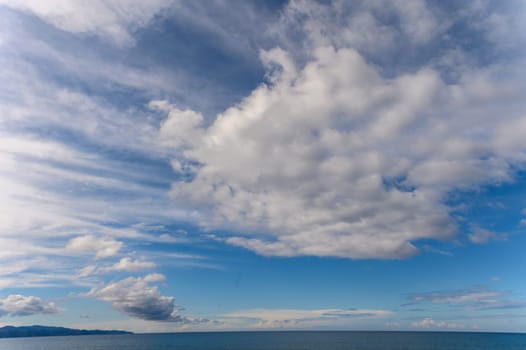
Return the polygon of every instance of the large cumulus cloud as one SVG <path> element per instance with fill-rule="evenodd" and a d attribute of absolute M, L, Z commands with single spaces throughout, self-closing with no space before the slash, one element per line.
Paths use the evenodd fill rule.
<path fill-rule="evenodd" d="M 188 175 L 185 181 L 173 183 L 171 194 L 175 200 L 197 208 L 203 213 L 202 225 L 209 228 L 225 228 L 238 233 L 219 237 L 229 243 L 250 249 L 264 255 L 290 256 L 305 255 L 363 258 L 402 258 L 418 253 L 414 242 L 423 239 L 447 239 L 458 234 L 458 225 L 452 217 L 452 209 L 445 204 L 449 194 L 456 190 L 473 190 L 486 185 L 512 181 L 515 169 L 523 168 L 526 154 L 526 129 L 525 78 L 519 61 L 497 62 L 483 66 L 475 64 L 458 67 L 451 60 L 450 52 L 444 54 L 441 63 L 424 60 L 411 70 L 389 71 L 369 61 L 361 46 L 344 40 L 324 39 L 321 23 L 310 21 L 308 58 L 303 65 L 293 53 L 277 48 L 263 52 L 261 57 L 268 70 L 268 83 L 259 86 L 241 102 L 218 115 L 210 125 L 203 127 L 203 117 L 194 111 L 181 109 L 164 101 L 153 101 L 150 106 L 169 113 L 159 133 L 177 149 L 173 160 L 174 170 Z M 443 29 L 438 16 L 434 28 L 423 28 L 416 15 L 403 18 L 401 29 L 390 28 L 414 48 L 430 44 Z M 351 15 L 344 34 L 349 35 L 357 24 Z M 314 12 L 310 3 L 294 2 L 295 9 L 307 7 Z M 455 79 L 450 78 L 440 64 L 455 70 Z M 433 14 L 422 2 L 418 2 L 426 16 Z M 376 26 L 380 25 L 373 21 L 363 25 Z"/>

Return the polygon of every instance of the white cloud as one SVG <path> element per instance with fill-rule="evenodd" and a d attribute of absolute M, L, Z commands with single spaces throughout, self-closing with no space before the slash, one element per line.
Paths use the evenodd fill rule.
<path fill-rule="evenodd" d="M 93 281 L 85 280 L 80 280 L 77 275 L 71 273 L 70 266 L 59 265 L 49 260 L 49 263 L 37 265 L 32 263 L 31 267 L 33 271 L 23 271 L 10 274 L 5 277 L 0 277 L 0 288 L 4 289 L 29 288 L 62 288 L 65 286 L 73 286 L 71 285 L 86 287 L 90 287 L 94 284 Z M 13 262 L 8 259 L 4 264 L 8 266 Z"/>
<path fill-rule="evenodd" d="M 97 274 L 115 272 L 133 272 L 148 269 L 156 268 L 156 264 L 150 261 L 133 259 L 129 257 L 124 257 L 114 264 L 109 266 L 101 266 L 89 265 L 82 268 L 79 272 L 79 276 L 84 277 Z"/>
<path fill-rule="evenodd" d="M 45 249 L 34 247 L 21 246 L 21 241 L 17 240 L 9 241 L 4 239 L 0 239 L 0 245 L 5 250 L 14 250 L 15 254 L 8 255 L 4 254 L 0 254 L 0 289 L 13 288 L 13 289 L 30 288 L 40 288 L 60 286 L 71 283 L 79 285 L 85 284 L 82 281 L 78 281 L 77 277 L 71 273 L 71 266 L 66 265 L 61 255 L 61 249 Z"/>
<path fill-rule="evenodd" d="M 398 47 L 405 46 L 412 47 L 420 45 L 425 45 L 448 29 L 453 21 L 451 15 L 445 15 L 439 11 L 434 11 L 430 7 L 428 2 L 421 0 L 399 1 L 330 1 L 322 4 L 314 1 L 296 0 L 288 3 L 285 7 L 279 24 L 274 28 L 269 29 L 269 32 L 280 39 L 279 46 L 286 47 L 291 51 L 302 52 L 304 56 L 310 56 L 312 48 L 323 46 L 333 46 L 337 48 L 355 48 L 365 53 L 375 55 L 395 52 Z"/>
<path fill-rule="evenodd" d="M 0 249 L 0 259 L 11 259 L 15 258 L 20 260 L 21 256 L 34 256 L 40 254 L 55 254 L 61 251 L 58 249 L 50 248 L 37 245 L 33 243 L 28 242 L 21 247 L 20 240 L 12 238 L 6 238 L 0 237 L 0 245 L 3 249 Z"/>
<path fill-rule="evenodd" d="M 84 253 L 87 252 L 91 253 L 95 253 L 95 258 L 99 259 L 114 256 L 123 247 L 123 243 L 114 239 L 110 237 L 98 237 L 94 235 L 86 235 L 73 238 L 68 242 L 66 246 L 66 250 L 72 252 L 80 252 Z"/>
<path fill-rule="evenodd" d="M 143 279 L 146 282 L 164 282 L 166 279 L 164 275 L 157 273 L 153 273 L 145 276 Z"/>
<path fill-rule="evenodd" d="M 143 260 L 134 260 L 130 258 L 126 257 L 127 258 L 123 258 L 118 262 L 109 268 L 111 269 L 109 270 L 116 271 L 138 271 L 138 270 L 154 268 L 156 265 L 155 263 Z"/>
<path fill-rule="evenodd" d="M 114 224 L 125 225 L 143 221 L 171 220 L 188 214 L 170 204 L 165 195 L 166 190 L 158 185 L 166 182 L 156 165 L 112 159 L 103 150 L 117 149 L 162 158 L 166 148 L 157 140 L 159 122 L 147 112 L 138 113 L 126 107 L 122 110 L 99 98 L 65 88 L 56 81 L 51 81 L 35 68 L 41 60 L 52 62 L 65 70 L 61 74 L 80 81 L 93 83 L 92 79 L 104 81 L 103 86 L 125 86 L 134 90 L 158 91 L 169 80 L 164 73 L 164 84 L 145 72 L 126 66 L 115 66 L 103 58 L 84 57 L 62 47 L 58 49 L 33 37 L 18 27 L 9 32 L 9 46 L 14 49 L 1 58 L 0 80 L 8 81 L 0 105 L 0 139 L 0 236 L 15 236 L 34 245 L 36 239 L 53 238 L 91 233 L 99 235 L 123 236 L 148 239 L 148 235 L 130 227 L 114 228 Z M 72 133 L 96 147 L 89 150 L 59 137 Z M 52 136 L 39 134 L 39 130 L 55 130 Z M 25 53 L 35 61 L 21 59 Z M 19 38 L 17 29 L 26 35 Z M 111 206 L 107 201 L 111 194 Z"/>
<path fill-rule="evenodd" d="M 39 298 L 34 296 L 25 296 L 17 294 L 13 295 L 10 295 L 4 298 L 0 298 L 0 316 L 26 316 L 42 314 L 57 314 L 60 310 L 53 302 L 46 302 Z"/>
<path fill-rule="evenodd" d="M 265 255 L 327 255 L 358 258 L 399 258 L 414 255 L 418 251 L 411 242 L 423 238 L 445 239 L 454 235 L 457 229 L 450 217 L 450 209 L 441 203 L 448 192 L 455 189 L 469 189 L 486 184 L 510 181 L 509 162 L 524 161 L 525 141 L 517 139 L 505 149 L 498 144 L 502 133 L 522 118 L 526 108 L 517 100 L 518 108 L 509 111 L 509 124 L 498 122 L 492 113 L 480 110 L 480 105 L 500 104 L 501 95 L 497 90 L 483 91 L 485 101 L 480 100 L 480 83 L 509 85 L 519 83 L 493 81 L 482 72 L 472 72 L 463 83 L 447 85 L 434 70 L 427 68 L 390 79 L 384 78 L 354 50 L 325 48 L 314 50 L 315 59 L 295 76 L 287 64 L 280 79 L 271 86 L 261 85 L 238 106 L 233 106 L 220 115 L 210 127 L 192 133 L 192 147 L 184 152 L 185 157 L 201 165 L 191 170 L 195 176 L 194 181 L 173 183 L 172 196 L 177 202 L 190 204 L 207 211 L 205 227 L 236 227 L 238 231 L 267 233 L 268 237 L 228 237 L 226 242 L 254 250 Z M 278 65 L 284 58 L 280 51 L 267 52 L 266 61 L 275 54 Z M 483 130 L 484 137 L 476 136 L 477 130 Z"/>
<path fill-rule="evenodd" d="M 179 239 L 170 234 L 168 234 L 164 233 L 166 234 L 161 234 L 159 237 L 159 241 L 165 243 L 174 243 L 179 242 Z"/>
<path fill-rule="evenodd" d="M 171 4 L 172 0 L 132 1 L 118 1 L 94 0 L 87 3 L 81 0 L 50 0 L 46 1 L 32 0 L 1 0 L 0 4 L 30 12 L 56 27 L 62 30 L 74 33 L 96 35 L 120 45 L 129 45 L 134 43 L 133 31 L 148 25 L 155 15 Z"/>
<path fill-rule="evenodd" d="M 402 31 L 413 41 L 419 43 L 426 43 L 436 35 L 437 35 L 442 28 L 447 22 L 439 22 L 436 14 L 435 14 L 429 9 L 428 4 L 425 0 L 398 0 L 392 2 L 400 18 L 400 23 Z"/>
<path fill-rule="evenodd" d="M 491 241 L 500 241 L 505 240 L 507 239 L 507 235 L 503 234 L 498 234 L 492 231 L 486 230 L 479 227 L 474 227 L 468 237 L 471 242 L 477 244 L 483 244 L 487 243 Z"/>
<path fill-rule="evenodd" d="M 89 154 L 76 151 L 66 145 L 50 140 L 43 140 L 32 137 L 23 137 L 6 134 L 2 134 L 2 141 L 0 144 L 0 152 L 7 155 L 23 157 L 34 157 L 35 159 L 47 161 L 59 161 L 66 162 L 70 164 L 81 165 L 85 166 L 94 164 L 95 162 L 100 161 L 100 157 L 94 154 Z"/>
<path fill-rule="evenodd" d="M 79 275 L 80 277 L 84 277 L 92 275 L 98 273 L 99 269 L 97 266 L 93 265 L 88 265 L 79 270 Z"/>
<path fill-rule="evenodd" d="M 155 101 L 151 101 L 148 106 L 152 109 L 155 109 L 167 112 L 168 116 L 163 122 L 160 128 L 160 138 L 162 143 L 171 147 L 184 147 L 191 143 L 196 139 L 200 138 L 200 128 L 203 122 L 203 116 L 199 113 L 188 109 L 184 110 L 179 109 L 175 106 L 170 104 L 166 101 L 162 100 L 157 100 Z"/>
<path fill-rule="evenodd" d="M 171 194 L 177 203 L 193 206 L 203 214 L 201 224 L 208 228 L 233 230 L 240 233 L 221 237 L 228 243 L 250 249 L 264 255 L 290 256 L 305 255 L 363 258 L 404 258 L 419 252 L 413 242 L 423 239 L 449 239 L 457 233 L 458 227 L 451 215 L 453 210 L 444 204 L 449 194 L 457 190 L 474 190 L 482 186 L 513 181 L 512 164 L 519 168 L 526 165 L 526 140 L 522 135 L 526 113 L 523 93 L 525 86 L 520 63 L 465 68 L 457 81 L 448 81 L 427 61 L 408 72 L 387 77 L 379 67 L 369 63 L 359 51 L 324 36 L 324 31 L 304 23 L 316 38 L 312 40 L 306 64 L 297 63 L 293 54 L 278 48 L 263 52 L 262 60 L 268 68 L 270 84 L 262 84 L 242 101 L 219 114 L 211 125 L 202 128 L 195 113 L 179 110 L 163 100 L 162 105 L 169 115 L 162 128 L 163 135 L 171 135 L 175 146 L 184 144 L 174 155 L 174 169 L 191 175 L 191 181 L 173 182 Z M 402 19 L 401 26 L 414 45 L 430 45 L 442 25 L 425 19 L 435 14 L 424 2 L 414 1 L 414 9 L 402 2 L 394 4 Z M 291 6 L 300 13 L 321 14 L 320 20 L 328 21 L 334 14 L 319 4 L 295 2 Z M 183 169 L 183 163 L 196 164 L 191 168 Z"/>
<path fill-rule="evenodd" d="M 0 237 L 7 239 L 15 238 L 23 248 L 12 250 L 8 244 L 0 244 L 0 257 L 10 255 L 23 255 L 31 246 L 42 253 L 59 254 L 58 250 L 47 247 L 49 238 L 67 239 L 73 236 L 85 235 L 108 236 L 156 241 L 160 240 L 155 232 L 149 232 L 147 228 L 132 226 L 137 220 L 152 221 L 173 220 L 184 212 L 171 205 L 165 196 L 166 190 L 155 185 L 146 185 L 147 181 L 162 181 L 151 176 L 152 171 L 148 166 L 136 165 L 108 159 L 99 153 L 82 151 L 64 143 L 13 133 L 0 133 L 0 225 Z M 112 199 L 109 205 L 108 198 L 111 194 Z M 116 223 L 125 226 L 117 228 Z M 0 123 L 7 122 L 4 118 Z M 37 249 L 37 245 L 44 245 Z"/>

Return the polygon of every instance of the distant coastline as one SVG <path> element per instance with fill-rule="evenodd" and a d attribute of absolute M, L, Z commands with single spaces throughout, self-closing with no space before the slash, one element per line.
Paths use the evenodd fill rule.
<path fill-rule="evenodd" d="M 0 328 L 0 338 L 9 338 L 32 337 L 64 336 L 87 335 L 121 334 L 133 334 L 132 332 L 117 330 L 94 330 L 74 329 L 62 327 L 45 326 L 37 325 L 31 326 L 5 326 Z"/>

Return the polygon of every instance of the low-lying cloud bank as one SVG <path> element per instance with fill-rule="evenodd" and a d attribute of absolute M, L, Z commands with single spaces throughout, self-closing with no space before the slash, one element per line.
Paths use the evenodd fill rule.
<path fill-rule="evenodd" d="M 347 327 L 352 326 L 354 321 L 362 321 L 373 318 L 383 318 L 391 316 L 393 314 L 390 310 L 367 309 L 263 309 L 250 309 L 232 312 L 224 315 L 224 322 L 231 323 L 235 320 L 241 321 L 247 328 L 292 328 L 329 326 L 336 327 Z"/>

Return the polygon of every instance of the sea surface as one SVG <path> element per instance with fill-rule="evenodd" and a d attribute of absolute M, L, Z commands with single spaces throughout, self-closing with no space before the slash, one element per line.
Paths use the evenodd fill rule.
<path fill-rule="evenodd" d="M 199 333 L 146 334 L 124 335 L 99 335 L 0 339 L 0 350 L 6 350 L 191 350 L 526 350 L 526 334 L 500 333 L 419 332 L 317 332 L 245 332 Z"/>

